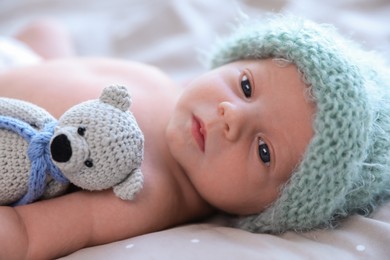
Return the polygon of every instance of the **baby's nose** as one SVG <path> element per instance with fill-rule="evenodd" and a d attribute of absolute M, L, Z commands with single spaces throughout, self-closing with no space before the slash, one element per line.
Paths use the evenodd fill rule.
<path fill-rule="evenodd" d="M 50 146 L 51 155 L 53 159 L 57 162 L 65 162 L 69 161 L 72 155 L 72 151 L 71 144 L 68 138 L 65 134 L 60 134 L 53 139 Z"/>
<path fill-rule="evenodd" d="M 238 107 L 232 103 L 227 101 L 223 101 L 225 102 L 221 102 L 218 106 L 218 113 L 222 118 L 222 119 L 224 126 L 224 131 L 226 138 L 232 141 L 236 139 L 240 136 L 241 130 L 243 126 L 245 119 L 245 115 L 241 112 L 239 107 Z"/>

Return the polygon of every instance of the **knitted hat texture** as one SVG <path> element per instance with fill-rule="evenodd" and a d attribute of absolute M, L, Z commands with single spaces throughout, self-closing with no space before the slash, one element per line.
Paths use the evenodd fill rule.
<path fill-rule="evenodd" d="M 279 198 L 271 205 L 259 214 L 240 218 L 236 223 L 237 227 L 254 232 L 280 233 L 288 230 L 303 231 L 322 227 L 333 227 L 343 218 L 354 213 L 368 214 L 379 204 L 390 197 L 390 81 L 380 60 L 361 50 L 351 42 L 347 41 L 330 26 L 319 25 L 301 18 L 282 16 L 273 16 L 264 21 L 248 21 L 241 25 L 230 37 L 220 40 L 210 54 L 210 67 L 217 67 L 236 60 L 249 59 L 282 58 L 290 61 L 296 65 L 309 89 L 312 98 L 316 104 L 316 111 L 313 125 L 314 135 L 309 144 L 302 159 L 296 167 L 289 180 L 281 189 Z"/>

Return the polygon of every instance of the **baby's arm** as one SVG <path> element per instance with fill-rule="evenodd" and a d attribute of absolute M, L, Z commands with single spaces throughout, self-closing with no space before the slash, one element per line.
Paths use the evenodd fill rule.
<path fill-rule="evenodd" d="M 17 212 L 14 208 L 10 207 L 0 206 L 0 259 L 12 259 L 10 258 L 18 259 L 25 259 L 27 244 L 28 244 L 27 237 L 23 224 Z"/>
<path fill-rule="evenodd" d="M 138 202 L 125 202 L 116 198 L 112 195 L 112 191 L 91 193 L 87 192 L 78 192 L 54 199 L 32 204 L 27 206 L 17 208 L 16 210 L 20 216 L 26 229 L 28 240 L 28 259 L 48 259 L 68 254 L 84 247 L 110 242 L 129 236 L 137 235 L 142 230 L 135 230 L 136 226 L 131 225 L 132 217 L 137 223 L 137 213 L 136 211 Z M 145 226 L 141 222 L 139 226 Z"/>
<path fill-rule="evenodd" d="M 91 208 L 97 201 L 101 200 L 100 195 L 96 197 L 81 193 L 75 193 L 70 195 L 51 200 L 36 203 L 25 206 L 13 208 L 9 207 L 0 207 L 0 259 L 47 259 L 56 257 L 67 254 L 92 243 L 88 240 L 92 238 L 94 213 L 91 212 Z"/>
<path fill-rule="evenodd" d="M 84 247 L 117 240 L 143 233 L 148 231 L 145 224 L 139 223 L 142 210 L 141 204 L 138 211 L 136 205 L 140 202 L 124 202 L 114 197 L 111 192 L 92 193 L 82 192 L 78 192 L 55 199 L 35 203 L 13 209 L 2 206 L 0 213 L 1 224 L 0 245 L 0 259 L 10 259 L 19 254 L 20 259 L 51 259 L 68 254 Z"/>
<path fill-rule="evenodd" d="M 77 192 L 54 199 L 39 202 L 13 209 L 8 207 L 0 207 L 0 259 L 14 259 L 17 254 L 23 259 L 51 259 L 71 253 L 81 248 L 115 241 L 163 229 L 190 220 L 194 212 L 187 211 L 185 206 L 178 210 L 179 205 L 183 202 L 174 190 L 170 191 L 162 189 L 156 192 L 150 189 L 144 189 L 134 201 L 124 201 L 115 196 L 111 190 L 102 192 Z"/>

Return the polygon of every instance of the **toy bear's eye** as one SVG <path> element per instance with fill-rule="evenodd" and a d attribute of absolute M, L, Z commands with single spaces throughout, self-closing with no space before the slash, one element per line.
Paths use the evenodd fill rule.
<path fill-rule="evenodd" d="M 77 133 L 81 136 L 84 136 L 86 129 L 85 127 L 80 127 L 77 129 Z"/>
<path fill-rule="evenodd" d="M 93 167 L 93 163 L 91 159 L 87 159 L 84 163 L 86 167 L 87 166 L 89 168 Z"/>

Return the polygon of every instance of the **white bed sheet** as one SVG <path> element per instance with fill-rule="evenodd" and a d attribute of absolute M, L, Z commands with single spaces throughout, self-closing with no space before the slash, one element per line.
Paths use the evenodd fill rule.
<path fill-rule="evenodd" d="M 178 80 L 187 79 L 204 71 L 199 62 L 199 50 L 206 50 L 215 40 L 217 36 L 226 34 L 241 12 L 245 13 L 251 16 L 259 16 L 270 11 L 302 15 L 317 21 L 335 24 L 341 31 L 369 48 L 379 49 L 384 52 L 388 60 L 390 60 L 390 4 L 389 0 L 334 0 L 322 1 L 300 0 L 237 0 L 168 0 L 164 1 L 156 0 L 40 0 L 0 0 L 0 33 L 10 35 L 27 22 L 43 16 L 55 17 L 64 23 L 70 30 L 75 39 L 77 50 L 79 55 L 94 56 L 99 55 L 117 57 L 145 62 L 159 67 Z"/>
<path fill-rule="evenodd" d="M 316 21 L 335 24 L 344 33 L 370 49 L 374 48 L 381 51 L 386 60 L 390 61 L 390 2 L 386 0 L 334 0 L 322 1 L 300 0 L 271 0 L 267 1 L 245 0 L 174 0 L 168 1 L 148 0 L 0 0 L 0 35 L 11 35 L 19 28 L 30 21 L 43 16 L 55 17 L 67 26 L 74 37 L 78 54 L 85 56 L 109 56 L 145 62 L 159 67 L 178 81 L 185 81 L 205 71 L 198 59 L 199 50 L 206 50 L 215 40 L 217 35 L 225 35 L 241 11 L 251 16 L 260 16 L 270 11 L 302 15 Z M 385 259 L 390 257 L 390 204 L 385 204 L 371 217 L 354 216 L 349 219 L 337 230 L 324 230 L 298 234 L 291 232 L 278 236 L 251 233 L 226 227 L 220 218 L 198 224 L 186 225 L 105 245 L 84 249 L 62 259 L 251 259 L 335 259 Z"/>
<path fill-rule="evenodd" d="M 301 233 L 288 232 L 279 236 L 264 234 L 254 234 L 224 226 L 220 221 L 214 221 L 198 224 L 187 225 L 141 236 L 105 245 L 83 249 L 69 256 L 61 259 L 67 260 L 88 259 L 100 260 L 107 259 L 157 259 L 161 260 L 180 259 L 192 260 L 202 259 L 241 260 L 262 259 L 328 259 L 332 260 L 337 259 L 390 259 L 390 202 L 382 207 L 370 218 L 359 216 L 354 216 L 349 219 L 339 228 L 335 230 L 324 230 Z"/>

